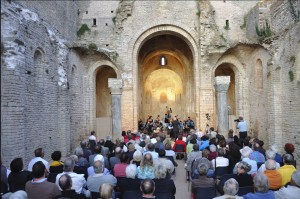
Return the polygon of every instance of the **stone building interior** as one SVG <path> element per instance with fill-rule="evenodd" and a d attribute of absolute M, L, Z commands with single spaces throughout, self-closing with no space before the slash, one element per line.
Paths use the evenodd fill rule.
<path fill-rule="evenodd" d="M 1 4 L 1 157 L 4 165 L 8 165 L 13 157 L 23 157 L 25 166 L 32 157 L 34 149 L 41 146 L 47 151 L 45 158 L 50 159 L 50 152 L 54 149 L 60 150 L 64 156 L 72 153 L 82 139 L 87 138 L 91 131 L 96 131 L 97 137 L 105 138 L 109 134 L 114 139 L 121 136 L 121 130 L 137 131 L 139 119 L 145 121 L 148 115 L 163 117 L 167 109 L 172 108 L 173 114 L 185 120 L 189 116 L 195 121 L 197 128 L 204 130 L 207 124 L 216 128 L 222 134 L 227 135 L 228 129 L 235 129 L 234 119 L 242 115 L 249 124 L 248 134 L 264 140 L 266 148 L 275 142 L 283 153 L 283 145 L 288 142 L 295 145 L 295 158 L 300 165 L 300 1 L 293 0 L 209 1 L 136 1 L 132 0 L 110 1 L 41 1 L 3 0 Z"/>

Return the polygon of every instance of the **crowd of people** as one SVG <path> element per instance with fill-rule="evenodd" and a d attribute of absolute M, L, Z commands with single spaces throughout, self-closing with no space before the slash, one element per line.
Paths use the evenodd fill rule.
<path fill-rule="evenodd" d="M 42 148 L 38 148 L 34 152 L 35 157 L 31 160 L 25 170 L 22 158 L 16 158 L 11 161 L 10 169 L 6 168 L 1 164 L 1 190 L 2 198 L 30 198 L 34 199 L 51 198 L 138 198 L 152 198 L 175 199 L 176 189 L 172 176 L 176 174 L 177 161 L 184 161 L 187 175 L 187 181 L 191 182 L 192 197 L 200 199 L 198 191 L 202 188 L 212 188 L 216 190 L 214 198 L 232 198 L 297 199 L 300 194 L 300 171 L 296 169 L 296 162 L 294 158 L 294 144 L 288 143 L 284 145 L 285 154 L 280 154 L 277 146 L 273 145 L 266 151 L 263 141 L 256 138 L 251 138 L 243 133 L 241 137 L 234 135 L 234 131 L 230 130 L 227 137 L 220 135 L 211 127 L 209 132 L 195 131 L 192 127 L 186 132 L 178 132 L 177 136 L 170 139 L 167 132 L 160 129 L 150 133 L 134 133 L 130 131 L 123 131 L 121 137 L 113 141 L 109 135 L 104 139 L 97 139 L 93 130 L 87 140 L 80 141 L 80 146 L 75 149 L 74 153 L 61 160 L 62 156 L 61 151 L 54 151 L 51 155 L 51 163 L 44 159 L 44 153 Z M 245 187 L 252 188 L 241 195 L 238 191 Z"/>

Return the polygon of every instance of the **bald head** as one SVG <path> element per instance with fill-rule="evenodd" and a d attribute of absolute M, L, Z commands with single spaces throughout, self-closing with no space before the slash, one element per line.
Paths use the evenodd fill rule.
<path fill-rule="evenodd" d="M 71 177 L 67 174 L 62 175 L 59 179 L 59 185 L 63 191 L 68 190 L 70 190 L 72 186 L 72 181 Z"/>

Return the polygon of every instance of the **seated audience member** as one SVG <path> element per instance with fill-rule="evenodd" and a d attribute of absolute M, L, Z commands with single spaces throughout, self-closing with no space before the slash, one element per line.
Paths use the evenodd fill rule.
<path fill-rule="evenodd" d="M 136 150 L 133 155 L 133 160 L 132 158 L 131 164 L 135 164 L 136 166 L 140 166 L 140 165 L 142 158 L 142 152 L 138 150 Z"/>
<path fill-rule="evenodd" d="M 293 159 L 292 165 L 296 168 L 296 163 L 293 153 L 295 149 L 294 145 L 290 143 L 286 143 L 284 147 L 284 149 L 286 152 L 286 153 L 291 155 Z"/>
<path fill-rule="evenodd" d="M 280 188 L 281 187 L 282 179 L 281 175 L 276 169 L 276 162 L 273 160 L 270 159 L 265 163 L 266 167 L 266 171 L 265 169 L 264 173 L 267 177 L 269 181 L 270 187 L 270 189 L 275 190 Z"/>
<path fill-rule="evenodd" d="M 150 153 L 151 154 L 153 159 L 157 159 L 158 158 L 158 154 L 159 153 L 155 152 L 154 144 L 150 143 L 147 145 L 147 148 L 148 150 L 144 152 L 144 155 Z"/>
<path fill-rule="evenodd" d="M 226 182 L 225 182 L 223 187 L 224 195 L 217 197 L 213 198 L 216 199 L 243 199 L 243 197 L 237 196 L 237 194 L 239 190 L 239 185 L 237 181 L 233 178 L 228 179 Z"/>
<path fill-rule="evenodd" d="M 102 184 L 99 188 L 100 198 L 103 199 L 115 199 L 114 194 L 114 188 L 111 184 L 107 183 Z"/>
<path fill-rule="evenodd" d="M 44 158 L 43 160 L 44 154 L 44 152 L 42 148 L 39 148 L 34 151 L 35 157 L 36 158 L 34 158 L 29 162 L 28 167 L 28 171 L 32 171 L 32 168 L 35 163 L 39 161 L 42 161 L 44 164 L 47 170 L 49 171 L 50 164 L 49 166 L 48 160 L 47 162 Z"/>
<path fill-rule="evenodd" d="M 32 181 L 28 181 L 25 186 L 25 189 L 29 199 L 47 198 L 52 199 L 61 194 L 60 190 L 59 189 L 56 184 L 47 181 L 47 179 L 45 175 L 47 171 L 45 166 L 43 162 L 42 161 L 38 161 L 33 165 L 32 170 L 33 177 L 34 177 Z"/>
<path fill-rule="evenodd" d="M 187 157 L 190 153 L 191 151 L 192 153 L 193 149 L 194 144 L 198 143 L 197 142 L 196 139 L 191 139 L 186 147 L 186 151 Z"/>
<path fill-rule="evenodd" d="M 270 150 L 267 150 L 265 154 L 266 154 L 266 159 L 269 160 L 273 160 L 275 159 L 275 155 L 276 155 L 274 151 Z M 264 172 L 266 169 L 265 163 L 263 164 L 262 164 L 258 170 L 258 172 Z M 276 164 L 276 170 L 279 169 L 280 165 L 277 161 Z"/>
<path fill-rule="evenodd" d="M 257 172 L 257 162 L 253 160 L 249 159 L 249 157 L 252 151 L 248 146 L 245 146 L 244 148 L 240 150 L 242 161 L 247 162 L 250 166 L 251 164 L 251 169 L 248 173 L 248 174 L 252 174 L 251 175 Z M 238 163 L 237 163 L 234 168 L 233 173 L 235 174 L 237 173 L 237 169 Z"/>
<path fill-rule="evenodd" d="M 105 144 L 105 140 L 103 139 L 101 139 L 99 140 L 97 145 L 100 145 L 101 147 L 101 155 L 105 156 L 103 157 L 108 157 L 110 153 L 109 148 L 104 146 Z"/>
<path fill-rule="evenodd" d="M 93 153 L 92 152 L 87 146 L 88 144 L 86 140 L 84 140 L 80 142 L 80 145 L 82 149 L 83 153 L 82 157 L 83 155 L 83 159 L 84 157 L 87 161 L 89 160 L 89 156 Z M 75 153 L 75 155 L 77 155 L 80 160 L 80 157 Z"/>
<path fill-rule="evenodd" d="M 196 188 L 201 187 L 203 188 L 208 187 L 213 187 L 215 186 L 215 182 L 213 178 L 208 178 L 207 175 L 209 169 L 209 165 L 204 163 L 200 163 L 197 167 L 197 169 L 199 176 L 197 179 L 192 179 L 192 185 L 191 183 L 192 192 L 195 193 Z"/>
<path fill-rule="evenodd" d="M 255 142 L 254 142 L 252 146 L 252 148 L 253 152 L 250 154 L 249 158 L 252 160 L 256 161 L 256 162 L 261 164 L 265 162 L 265 156 L 257 150 L 259 149 L 259 144 Z"/>
<path fill-rule="evenodd" d="M 264 144 L 264 141 L 260 140 L 259 139 L 257 143 L 258 145 L 258 151 L 264 155 L 265 157 L 265 153 L 267 151 L 263 148 Z"/>
<path fill-rule="evenodd" d="M 101 161 L 95 161 L 94 164 L 94 169 L 95 175 L 89 176 L 87 180 L 87 186 L 89 191 L 94 192 L 98 192 L 101 185 L 105 183 L 108 183 L 114 186 L 116 186 L 117 182 L 117 180 L 114 176 L 110 174 L 106 175 L 103 174 L 104 168 L 104 163 Z"/>
<path fill-rule="evenodd" d="M 0 196 L 2 196 L 2 199 L 27 199 L 28 197 L 27 193 L 25 191 L 21 190 L 20 190 L 18 191 L 17 191 L 13 193 L 10 192 Z"/>
<path fill-rule="evenodd" d="M 243 196 L 243 199 L 275 199 L 275 195 L 273 191 L 269 191 L 269 183 L 268 179 L 264 174 L 260 173 L 256 174 L 253 181 L 254 181 L 254 185 L 256 192 L 254 193 L 249 193 Z"/>
<path fill-rule="evenodd" d="M 176 188 L 173 180 L 171 179 L 166 178 L 167 176 L 167 169 L 164 164 L 159 164 L 155 166 L 155 177 L 154 181 L 156 186 L 155 193 L 170 193 L 170 195 L 174 198 L 175 198 Z"/>
<path fill-rule="evenodd" d="M 103 156 L 99 154 L 94 157 L 94 161 L 92 162 L 98 161 L 102 161 L 105 166 L 105 161 Z M 94 172 L 94 168 L 95 167 L 92 166 L 88 167 L 87 172 L 88 172 L 88 176 L 91 176 L 95 174 Z M 110 174 L 109 170 L 106 168 L 104 168 L 104 175 Z"/>
<path fill-rule="evenodd" d="M 216 159 L 211 160 L 211 163 L 214 170 L 217 168 L 215 167 L 225 167 L 229 166 L 229 161 L 228 159 L 223 156 L 225 156 L 224 151 L 224 149 L 223 148 L 219 148 L 217 151 L 218 157 L 217 155 Z"/>
<path fill-rule="evenodd" d="M 145 178 L 153 179 L 155 178 L 154 171 L 154 167 L 152 155 L 150 153 L 146 153 L 148 154 L 145 154 L 142 161 L 140 166 L 138 167 L 137 168 L 137 177 L 140 179 L 147 179 Z"/>
<path fill-rule="evenodd" d="M 176 155 L 174 151 L 173 151 L 170 143 L 166 143 L 165 146 L 166 156 L 172 156 L 174 160 L 176 159 Z"/>
<path fill-rule="evenodd" d="M 94 163 L 94 159 L 96 155 L 100 154 L 101 156 L 101 151 L 102 149 L 100 145 L 96 145 L 94 148 L 93 154 L 89 156 L 89 164 L 91 167 Z"/>
<path fill-rule="evenodd" d="M 161 137 L 157 136 L 156 139 L 157 142 L 154 144 L 155 150 L 156 151 L 160 151 L 158 150 L 163 149 L 164 151 L 165 147 L 161 140 Z"/>
<path fill-rule="evenodd" d="M 106 139 L 105 143 L 104 144 L 105 147 L 109 148 L 110 153 L 113 153 L 114 148 L 115 150 L 115 145 L 112 141 L 112 137 L 111 136 L 107 136 Z"/>
<path fill-rule="evenodd" d="M 231 174 L 233 170 L 235 165 L 240 161 L 241 157 L 240 149 L 238 145 L 234 142 L 230 142 L 228 145 L 227 157 L 229 160 L 229 170 Z"/>
<path fill-rule="evenodd" d="M 133 155 L 136 150 L 135 151 L 135 147 L 134 144 L 129 144 L 128 147 L 128 151 L 127 152 L 129 159 L 130 162 L 133 158 Z"/>
<path fill-rule="evenodd" d="M 216 149 L 217 149 L 216 145 L 212 144 L 209 146 L 210 153 L 208 157 L 208 161 L 209 159 L 210 161 L 216 158 L 217 157 L 217 153 Z"/>
<path fill-rule="evenodd" d="M 283 154 L 283 160 L 284 166 L 280 167 L 278 170 L 278 171 L 281 175 L 282 179 L 282 184 L 280 185 L 284 186 L 291 181 L 291 177 L 293 172 L 296 171 L 295 167 L 293 165 L 294 161 L 293 156 L 289 154 L 285 154 L 284 156 Z"/>
<path fill-rule="evenodd" d="M 200 143 L 199 150 L 202 151 L 205 149 L 209 148 L 209 137 L 206 135 L 205 135 L 201 137 L 201 142 Z"/>
<path fill-rule="evenodd" d="M 115 152 L 113 156 L 109 158 L 110 167 L 110 171 L 111 170 L 114 168 L 115 164 L 120 163 L 120 155 L 122 151 L 120 147 L 116 147 L 115 150 Z"/>
<path fill-rule="evenodd" d="M 279 166 L 282 166 L 282 157 L 278 152 L 279 150 L 276 144 L 272 144 L 274 145 L 271 145 L 270 150 L 271 150 L 275 153 L 275 157 L 274 160 L 281 165 Z"/>
<path fill-rule="evenodd" d="M 31 172 L 22 169 L 24 167 L 22 158 L 16 158 L 11 162 L 10 167 L 11 171 L 9 175 L 7 180 L 8 182 L 10 192 L 15 192 L 21 190 L 25 191 L 25 183 L 33 179 Z"/>
<path fill-rule="evenodd" d="M 251 165 L 250 165 L 246 162 L 242 161 L 238 163 L 237 168 L 237 174 L 235 174 L 234 173 L 233 178 L 235 178 L 239 184 L 240 187 L 251 186 L 253 185 L 253 179 L 249 172 L 251 169 Z"/>
<path fill-rule="evenodd" d="M 83 148 L 79 147 L 77 149 L 76 147 L 75 154 L 78 158 L 78 166 L 82 166 L 87 167 L 89 166 L 88 158 L 90 157 L 85 158 L 87 157 L 84 157 L 84 153 Z"/>
<path fill-rule="evenodd" d="M 52 173 L 59 173 L 63 172 L 63 162 L 59 161 L 61 160 L 61 152 L 59 151 L 54 151 L 51 155 L 51 157 L 53 161 L 51 162 L 49 172 Z"/>
<path fill-rule="evenodd" d="M 84 199 L 86 198 L 84 194 L 78 194 L 74 191 L 76 190 L 71 189 L 72 187 L 72 178 L 67 174 L 63 174 L 59 179 L 59 186 L 61 187 L 62 191 L 61 190 L 61 195 L 57 196 L 56 199 L 63 199 L 67 198 L 76 199 Z"/>
<path fill-rule="evenodd" d="M 126 178 L 118 178 L 118 182 L 117 183 L 120 190 L 120 192 L 129 191 L 134 191 L 139 190 L 140 186 L 141 180 L 136 178 L 137 174 L 137 166 L 134 164 L 129 164 L 126 168 Z"/>
<path fill-rule="evenodd" d="M 191 169 L 192 164 L 195 159 L 200 158 L 202 157 L 202 153 L 203 152 L 199 151 L 199 146 L 198 144 L 194 144 L 193 147 L 193 151 L 191 151 L 187 157 L 186 166 L 186 170 L 189 172 L 191 172 L 192 167 Z"/>
<path fill-rule="evenodd" d="M 186 151 L 186 142 L 185 142 L 182 140 L 183 138 L 181 133 L 180 135 L 179 133 L 178 138 L 175 143 L 173 147 L 173 151 L 177 152 L 184 152 Z M 178 145 L 182 145 L 183 147 L 184 148 L 180 151 L 177 150 L 177 151 L 176 150 L 176 146 Z"/>
<path fill-rule="evenodd" d="M 60 186 L 59 185 L 59 179 L 62 175 L 67 174 L 72 178 L 72 190 L 73 188 L 76 192 L 78 194 L 85 193 L 83 194 L 87 197 L 91 196 L 89 191 L 85 189 L 86 185 L 86 181 L 84 177 L 84 174 L 78 174 L 73 172 L 75 164 L 74 160 L 71 158 L 66 158 L 64 162 L 64 169 L 63 167 L 64 172 L 57 175 L 56 178 L 56 185 Z M 58 188 L 61 190 L 62 190 L 60 187 Z"/>
<path fill-rule="evenodd" d="M 155 182 L 153 180 L 149 179 L 146 179 L 142 181 L 140 187 L 141 193 L 142 191 L 142 197 L 141 195 L 140 199 L 151 198 L 155 198 L 154 194 L 155 188 Z"/>
<path fill-rule="evenodd" d="M 278 191 L 275 192 L 275 195 L 276 199 L 299 199 L 300 193 L 300 171 L 295 171 L 292 175 L 291 179 L 291 183 L 287 187 L 283 187 Z"/>
<path fill-rule="evenodd" d="M 165 150 L 164 149 L 160 149 L 158 153 L 159 153 L 159 158 L 154 160 L 154 166 L 161 164 L 165 165 L 166 169 L 167 169 L 167 173 L 166 174 L 168 178 L 170 178 L 174 170 L 174 166 L 172 162 L 171 160 L 170 162 L 170 160 L 166 158 L 165 154 Z"/>
<path fill-rule="evenodd" d="M 123 152 L 120 155 L 120 163 L 115 164 L 114 169 L 114 176 L 117 177 L 126 177 L 126 172 L 125 172 L 127 165 L 128 167 L 129 158 L 127 153 Z"/>

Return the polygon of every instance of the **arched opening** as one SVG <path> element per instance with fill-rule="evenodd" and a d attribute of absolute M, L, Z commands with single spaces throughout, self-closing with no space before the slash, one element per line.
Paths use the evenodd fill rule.
<path fill-rule="evenodd" d="M 233 128 L 234 125 L 232 121 L 236 118 L 236 84 L 235 86 L 236 79 L 234 70 L 235 66 L 229 63 L 223 63 L 216 68 L 215 72 L 215 76 L 230 76 L 230 82 L 229 87 L 227 91 L 227 98 L 228 110 L 229 124 L 229 128 Z"/>
<path fill-rule="evenodd" d="M 140 49 L 138 56 L 139 67 L 138 76 L 139 80 L 138 87 L 138 96 L 140 96 L 139 117 L 144 120 L 146 119 L 148 115 L 160 115 L 162 119 L 167 109 L 172 108 L 173 112 L 172 115 L 177 115 L 183 119 L 188 116 L 195 117 L 194 112 L 195 114 L 195 93 L 192 92 L 194 85 L 193 62 L 193 55 L 187 43 L 177 36 L 166 34 L 168 35 L 159 35 L 147 40 Z"/>
<path fill-rule="evenodd" d="M 257 59 L 255 67 L 255 77 L 254 75 L 255 83 L 255 87 L 258 89 L 262 89 L 263 87 L 263 68 L 261 59 Z"/>
<path fill-rule="evenodd" d="M 96 75 L 96 118 L 105 117 L 111 117 L 111 96 L 110 91 L 108 87 L 108 78 L 116 78 L 117 76 L 116 71 L 115 73 L 114 69 L 109 66 L 102 66 L 97 70 Z"/>

